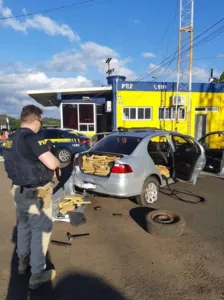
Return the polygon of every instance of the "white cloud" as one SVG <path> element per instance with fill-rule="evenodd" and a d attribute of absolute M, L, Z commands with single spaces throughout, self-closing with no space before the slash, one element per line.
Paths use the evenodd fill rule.
<path fill-rule="evenodd" d="M 15 115 L 19 116 L 21 109 L 24 105 L 30 104 L 32 103 L 38 105 L 32 98 L 27 95 L 27 90 L 64 88 L 87 87 L 94 85 L 90 80 L 82 76 L 64 78 L 62 77 L 48 77 L 45 73 L 41 72 L 37 72 L 28 70 L 28 73 L 25 69 L 19 73 L 9 73 L 1 72 L 0 75 L 1 99 L 0 106 L 0 112 L 8 113 L 10 115 Z M 48 116 L 59 116 L 59 112 L 58 108 L 44 108 Z"/>
<path fill-rule="evenodd" d="M 43 70 L 60 72 L 64 71 L 71 72 L 82 72 L 86 70 L 87 69 L 87 65 L 83 58 L 80 54 L 72 52 L 61 52 L 54 55 L 53 56 L 51 60 L 40 64 L 39 68 Z"/>
<path fill-rule="evenodd" d="M 143 51 L 142 56 L 146 58 L 152 58 L 157 56 L 153 53 L 151 52 L 150 52 L 144 52 Z"/>
<path fill-rule="evenodd" d="M 132 60 L 129 58 L 121 59 L 119 53 L 112 49 L 106 46 L 100 45 L 96 43 L 92 42 L 87 42 L 81 45 L 79 51 L 75 50 L 68 52 L 61 52 L 54 55 L 51 60 L 40 64 L 39 67 L 41 70 L 50 71 L 84 72 L 87 71 L 89 66 L 95 67 L 98 72 L 105 75 L 107 70 L 107 66 L 105 62 L 108 57 L 112 57 L 110 67 L 115 69 L 113 74 L 126 76 L 126 77 L 131 80 L 137 77 L 132 70 L 127 67 L 127 64 Z"/>
<path fill-rule="evenodd" d="M 96 58 L 103 59 L 101 58 L 106 58 L 109 56 L 114 57 L 118 57 L 119 55 L 117 52 L 110 48 L 106 46 L 103 46 L 93 42 L 87 42 L 83 44 L 82 43 L 81 47 L 85 56 L 91 57 L 95 59 Z"/>
<path fill-rule="evenodd" d="M 193 70 L 193 74 L 192 72 L 193 78 L 193 82 L 202 82 L 209 83 L 209 79 L 210 75 L 208 69 L 206 69 L 199 67 L 194 67 Z"/>
<path fill-rule="evenodd" d="M 25 21 L 21 21 L 17 19 L 11 18 L 12 19 L 7 19 L 1 22 L 1 25 L 5 27 L 9 27 L 17 31 L 21 31 L 25 34 L 27 34 L 28 29 L 34 29 L 42 31 L 51 36 L 55 36 L 58 35 L 66 37 L 71 41 L 76 41 L 80 40 L 78 34 L 74 32 L 71 28 L 71 27 L 66 24 L 59 24 L 53 20 L 51 18 L 40 15 L 35 15 L 32 17 L 28 18 L 27 17 Z M 0 0 L 0 15 L 7 18 L 8 17 L 13 17 L 13 14 L 11 9 L 3 6 L 3 0 Z M 23 11 L 24 13 L 24 8 Z"/>
<path fill-rule="evenodd" d="M 216 57 L 223 58 L 224 58 L 224 54 L 220 54 Z"/>
<path fill-rule="evenodd" d="M 152 80 L 152 76 L 157 78 L 157 81 L 164 81 L 162 80 L 169 81 L 173 82 L 172 81 L 176 82 L 177 78 L 177 72 L 176 67 L 172 68 L 167 68 L 159 65 L 153 64 L 151 63 L 149 66 L 149 71 L 153 72 L 147 76 L 144 80 Z M 195 82 L 201 82 L 208 83 L 209 81 L 209 77 L 210 75 L 208 69 L 196 66 L 197 67 L 193 67 L 192 76 L 192 81 Z"/>

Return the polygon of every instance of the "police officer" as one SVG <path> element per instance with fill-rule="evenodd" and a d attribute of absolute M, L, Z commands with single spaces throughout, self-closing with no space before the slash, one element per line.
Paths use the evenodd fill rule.
<path fill-rule="evenodd" d="M 19 259 L 18 273 L 24 275 L 30 264 L 31 267 L 31 277 L 29 282 L 29 286 L 32 290 L 38 287 L 43 283 L 48 282 L 54 279 L 56 275 L 55 270 L 46 270 L 46 255 L 52 231 L 52 207 L 51 198 L 53 189 L 51 182 L 56 170 L 60 165 L 58 159 L 49 151 L 45 141 L 40 138 L 37 134 L 41 126 L 41 116 L 43 112 L 39 107 L 32 105 L 27 105 L 22 109 L 21 116 L 21 125 L 3 146 L 3 150 L 5 169 L 12 182 L 11 192 L 14 198 L 17 216 L 17 251 Z"/>

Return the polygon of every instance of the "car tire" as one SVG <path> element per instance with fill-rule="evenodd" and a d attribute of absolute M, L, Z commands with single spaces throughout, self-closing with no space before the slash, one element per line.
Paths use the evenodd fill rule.
<path fill-rule="evenodd" d="M 142 206 L 150 206 L 155 202 L 158 200 L 159 192 L 159 182 L 155 177 L 151 176 L 145 180 L 145 181 L 143 185 L 141 195 L 137 196 L 136 199 L 137 204 L 141 205 Z M 151 188 L 151 193 L 150 191 Z M 148 195 L 145 194 L 147 193 Z"/>
<path fill-rule="evenodd" d="M 147 214 L 146 219 L 146 228 L 147 232 L 153 235 L 163 237 L 173 237 L 180 236 L 184 233 L 185 225 L 185 221 L 183 217 L 178 215 L 171 211 L 163 210 L 154 210 Z"/>
<path fill-rule="evenodd" d="M 59 149 L 56 153 L 56 157 L 58 158 L 61 163 L 67 163 L 71 162 L 72 158 L 72 153 L 67 149 L 65 148 L 61 148 L 63 149 Z"/>

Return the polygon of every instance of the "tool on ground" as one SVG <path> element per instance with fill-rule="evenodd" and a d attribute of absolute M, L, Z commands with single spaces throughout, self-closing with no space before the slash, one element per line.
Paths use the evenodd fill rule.
<path fill-rule="evenodd" d="M 113 213 L 113 216 L 123 216 L 123 214 L 121 213 Z"/>
<path fill-rule="evenodd" d="M 67 232 L 66 237 L 67 235 L 68 242 L 56 241 L 58 240 L 52 240 L 51 243 L 57 246 L 67 247 L 71 247 L 72 246 L 72 242 L 73 238 L 77 238 L 88 237 L 89 235 L 89 233 L 81 234 L 77 234 L 73 235 L 69 232 Z"/>
<path fill-rule="evenodd" d="M 101 206 L 98 206 L 94 207 L 94 211 L 95 210 L 98 211 L 96 210 L 101 210 Z"/>

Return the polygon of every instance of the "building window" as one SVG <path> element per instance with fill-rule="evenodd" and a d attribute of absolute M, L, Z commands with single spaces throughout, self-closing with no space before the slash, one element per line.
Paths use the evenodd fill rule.
<path fill-rule="evenodd" d="M 159 119 L 162 120 L 174 120 L 176 116 L 176 107 L 160 107 L 159 110 Z M 184 107 L 179 107 L 178 110 L 178 120 L 185 120 L 186 116 L 186 108 Z"/>
<path fill-rule="evenodd" d="M 186 118 L 186 108 L 184 107 L 180 107 L 178 110 L 178 120 L 185 120 Z"/>
<path fill-rule="evenodd" d="M 218 107 L 197 107 L 196 106 L 195 111 L 200 112 L 218 112 L 219 108 L 218 110 Z"/>
<path fill-rule="evenodd" d="M 159 109 L 159 119 L 162 120 L 160 119 L 164 120 L 168 120 L 172 119 L 173 116 L 171 116 L 172 112 L 172 108 L 168 107 L 162 107 L 160 108 Z"/>
<path fill-rule="evenodd" d="M 123 120 L 151 120 L 151 110 L 153 110 L 149 107 L 126 107 L 124 108 L 123 109 Z"/>

